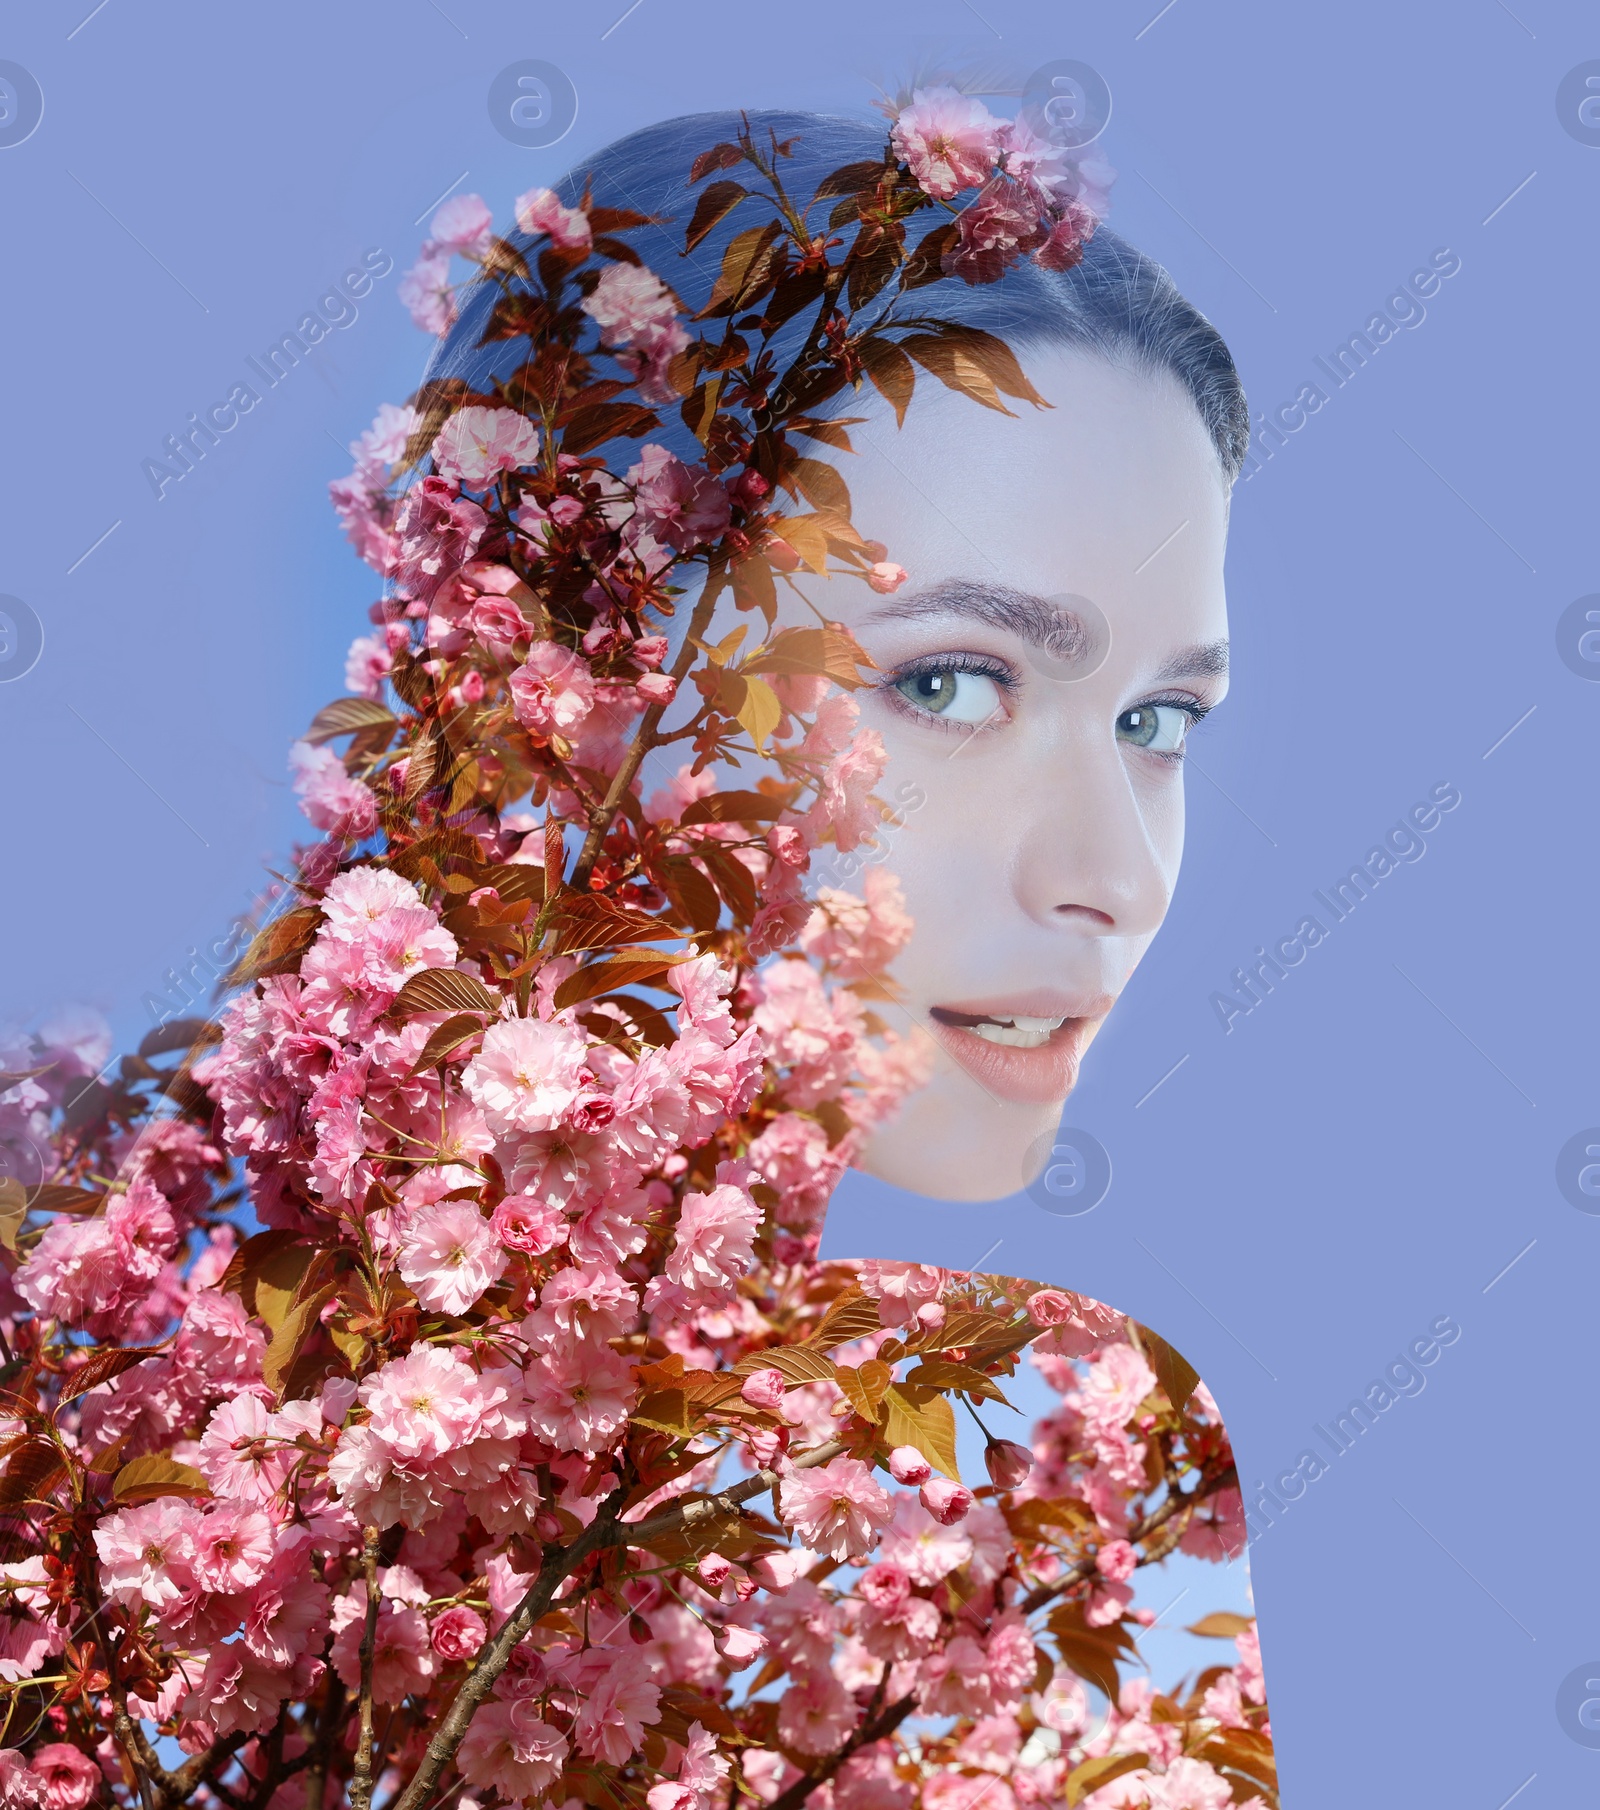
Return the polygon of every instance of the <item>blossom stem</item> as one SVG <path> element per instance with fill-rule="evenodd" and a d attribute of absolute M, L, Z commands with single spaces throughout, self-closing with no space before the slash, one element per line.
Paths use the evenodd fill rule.
<path fill-rule="evenodd" d="M 370 1810 L 372 1787 L 373 1668 L 379 1607 L 377 1576 L 380 1530 L 375 1526 L 368 1526 L 363 1533 L 363 1572 L 366 1588 L 365 1618 L 360 1650 L 360 1685 L 359 1718 L 350 1790 L 351 1810 Z"/>
<path fill-rule="evenodd" d="M 570 1547 L 549 1549 L 520 1604 L 482 1652 L 477 1665 L 465 1680 L 429 1743 L 410 1782 L 385 1810 L 420 1810 L 458 1748 L 476 1712 L 507 1665 L 513 1651 L 547 1609 L 558 1587 L 595 1553 L 615 1545 L 640 1545 L 718 1514 L 731 1512 L 746 1500 L 771 1488 L 780 1479 L 776 1469 L 765 1469 L 714 1497 L 666 1509 L 634 1525 L 617 1520 L 621 1491 L 610 1496 Z M 843 1442 L 832 1440 L 792 1460 L 793 1469 L 805 1469 L 828 1462 L 847 1451 Z M 352 1788 L 352 1810 L 368 1810 L 368 1804 L 358 1804 Z"/>
<path fill-rule="evenodd" d="M 646 756 L 655 745 L 655 733 L 668 705 L 654 702 L 645 711 L 636 734 L 588 830 L 570 881 L 572 888 L 583 891 L 603 846 L 605 837 Z M 719 559 L 711 564 L 702 594 L 694 609 L 689 629 L 671 669 L 671 678 L 681 683 L 693 664 L 698 652 L 696 641 L 705 638 L 726 574 L 725 562 Z"/>

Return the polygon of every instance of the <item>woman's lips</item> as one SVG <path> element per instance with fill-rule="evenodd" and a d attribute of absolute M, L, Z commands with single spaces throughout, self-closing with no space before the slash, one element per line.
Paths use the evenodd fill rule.
<path fill-rule="evenodd" d="M 1113 1002 L 1110 998 L 1069 1002 L 1051 996 L 1031 996 L 1010 1001 L 965 1002 L 959 1007 L 932 1007 L 932 1032 L 949 1054 L 991 1095 L 1018 1105 L 1046 1105 L 1064 1102 L 1074 1087 L 1083 1050 Z M 994 1041 L 979 1032 L 980 1024 L 1014 1041 Z"/>

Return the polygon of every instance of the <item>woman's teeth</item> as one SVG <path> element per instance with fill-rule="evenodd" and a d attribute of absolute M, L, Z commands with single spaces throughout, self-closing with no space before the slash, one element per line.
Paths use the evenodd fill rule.
<path fill-rule="evenodd" d="M 989 1018 L 966 1026 L 972 1033 L 992 1043 L 1028 1049 L 1040 1048 L 1049 1042 L 1051 1034 L 1065 1022 L 1065 1015 L 1049 1018 L 1014 1015 L 1008 1020 Z"/>

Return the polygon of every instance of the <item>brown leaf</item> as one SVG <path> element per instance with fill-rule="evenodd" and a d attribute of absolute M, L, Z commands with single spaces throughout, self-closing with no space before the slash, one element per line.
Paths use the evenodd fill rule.
<path fill-rule="evenodd" d="M 1252 1625 L 1254 1618 L 1227 1611 L 1216 1611 L 1208 1614 L 1196 1623 L 1188 1626 L 1187 1633 L 1204 1637 L 1233 1639 Z"/>
<path fill-rule="evenodd" d="M 676 1439 L 691 1438 L 697 1430 L 697 1424 L 691 1416 L 687 1395 L 681 1388 L 652 1391 L 643 1397 L 629 1417 L 632 1423 L 663 1432 Z"/>
<path fill-rule="evenodd" d="M 782 538 L 811 570 L 822 576 L 827 576 L 827 530 L 816 514 L 802 516 L 780 518 L 773 523 L 773 532 Z"/>
<path fill-rule="evenodd" d="M 446 1059 L 469 1039 L 482 1033 L 485 1024 L 477 1013 L 458 1013 L 449 1018 L 431 1034 L 413 1066 L 411 1073 L 416 1075 L 434 1067 Z"/>
<path fill-rule="evenodd" d="M 953 1481 L 960 1482 L 956 1448 L 956 1426 L 953 1408 L 945 1396 L 932 1389 L 914 1388 L 904 1384 L 890 1384 L 884 1395 L 884 1441 L 891 1448 L 907 1444 L 917 1447 L 931 1463 Z"/>
<path fill-rule="evenodd" d="M 562 899 L 548 922 L 555 933 L 555 952 L 563 954 L 636 943 L 678 939 L 680 933 L 663 920 L 595 894 L 573 894 Z"/>
<path fill-rule="evenodd" d="M 820 1349 L 829 1349 L 869 1335 L 882 1329 L 878 1301 L 857 1289 L 851 1288 L 840 1294 L 831 1305 L 816 1329 L 805 1342 Z"/>
<path fill-rule="evenodd" d="M 850 510 L 849 492 L 844 480 L 835 468 L 824 461 L 801 457 L 795 460 L 791 475 L 799 490 L 816 509 L 829 510 L 848 517 Z"/>
<path fill-rule="evenodd" d="M 191 1498 L 208 1496 L 212 1493 L 202 1473 L 188 1464 L 178 1463 L 163 1454 L 134 1458 L 120 1470 L 113 1486 L 113 1496 L 120 1503 L 127 1504 L 169 1495 L 177 1495 Z"/>
<path fill-rule="evenodd" d="M 774 821 L 786 807 L 785 801 L 760 792 L 733 791 L 713 794 L 689 803 L 679 820 L 680 828 L 695 824 L 739 822 L 748 823 Z"/>
<path fill-rule="evenodd" d="M 731 180 L 724 180 L 712 184 L 701 193 L 687 231 L 683 256 L 693 250 L 748 193 L 744 186 Z"/>
<path fill-rule="evenodd" d="M 638 437 L 660 427 L 660 416 L 653 410 L 636 402 L 615 402 L 590 405 L 576 411 L 559 424 L 561 451 L 579 457 L 612 439 Z"/>
<path fill-rule="evenodd" d="M 348 696 L 336 700 L 318 712 L 303 739 L 316 745 L 343 735 L 367 728 L 392 728 L 397 720 L 391 710 L 379 701 L 359 696 Z"/>
<path fill-rule="evenodd" d="M 906 261 L 901 280 L 901 289 L 910 290 L 939 280 L 943 277 L 942 260 L 944 253 L 955 245 L 959 236 L 958 222 L 952 220 L 935 227 L 924 235 Z"/>
<path fill-rule="evenodd" d="M 62 1184 L 45 1184 L 32 1191 L 28 1198 L 28 1206 L 33 1211 L 94 1215 L 102 1209 L 105 1199 L 103 1191 Z"/>
<path fill-rule="evenodd" d="M 245 954 L 225 978 L 226 986 L 236 987 L 274 974 L 296 970 L 304 953 L 311 945 L 323 920 L 320 906 L 301 906 L 288 910 L 266 924 L 257 932 Z"/>
<path fill-rule="evenodd" d="M 65 1473 L 65 1461 L 59 1448 L 49 1439 L 37 1436 L 27 1439 L 12 1449 L 6 1460 L 4 1476 L 0 1478 L 0 1509 L 15 1509 L 29 1501 L 41 1499 L 46 1491 Z"/>
<path fill-rule="evenodd" d="M 1161 1337 L 1141 1325 L 1139 1329 L 1139 1339 L 1161 1386 L 1174 1410 L 1181 1414 L 1200 1379 L 1198 1373 L 1179 1352 Z"/>
<path fill-rule="evenodd" d="M 138 1047 L 138 1055 L 145 1058 L 177 1050 L 187 1051 L 196 1047 L 209 1046 L 220 1042 L 223 1034 L 221 1024 L 195 1017 L 170 1021 L 157 1027 L 144 1037 Z"/>
<path fill-rule="evenodd" d="M 777 599 L 773 570 L 768 560 L 758 553 L 750 553 L 734 562 L 731 574 L 735 606 L 741 610 L 759 609 L 770 623 L 775 614 Z"/>
<path fill-rule="evenodd" d="M 766 285 L 772 261 L 772 248 L 783 232 L 782 224 L 774 219 L 736 235 L 725 252 L 720 270 L 707 303 L 693 318 L 698 320 L 752 305 Z"/>
<path fill-rule="evenodd" d="M 993 1380 L 983 1372 L 971 1366 L 940 1358 L 924 1359 L 906 1378 L 907 1384 L 949 1391 L 953 1391 L 1012 1406 Z"/>
<path fill-rule="evenodd" d="M 910 334 L 900 342 L 901 348 L 948 387 L 977 401 L 984 406 L 1007 415 L 1015 414 L 1001 400 L 994 380 L 975 357 L 947 337 L 933 334 Z"/>
<path fill-rule="evenodd" d="M 110 1347 L 95 1351 L 87 1361 L 64 1377 L 60 1398 L 63 1403 L 88 1392 L 148 1358 L 161 1354 L 160 1346 Z"/>
<path fill-rule="evenodd" d="M 338 1282 L 330 1282 L 309 1292 L 298 1295 L 278 1325 L 264 1357 L 262 1367 L 263 1381 L 275 1392 L 283 1391 L 290 1375 L 306 1344 L 320 1327 L 319 1314 L 338 1289 Z"/>
<path fill-rule="evenodd" d="M 690 185 L 701 181 L 706 175 L 725 169 L 735 167 L 744 160 L 744 153 L 738 145 L 724 141 L 699 154 L 693 161 L 689 178 Z"/>
<path fill-rule="evenodd" d="M 557 1010 L 599 997 L 617 987 L 644 984 L 654 981 L 674 966 L 690 958 L 686 955 L 625 951 L 611 958 L 593 962 L 579 969 L 560 983 L 554 992 L 554 1003 Z"/>
<path fill-rule="evenodd" d="M 885 174 L 885 166 L 880 158 L 855 162 L 836 168 L 822 178 L 814 192 L 813 201 L 819 201 L 841 195 L 856 195 L 874 187 Z"/>
<path fill-rule="evenodd" d="M 894 409 L 898 425 L 903 427 L 906 410 L 914 392 L 915 382 L 915 369 L 910 358 L 894 342 L 870 336 L 860 344 L 859 349 L 864 369 L 873 385 Z"/>
<path fill-rule="evenodd" d="M 858 1366 L 840 1365 L 836 1368 L 835 1379 L 859 1415 L 870 1422 L 876 1423 L 880 1416 L 884 1393 L 893 1377 L 889 1366 L 871 1358 Z"/>
<path fill-rule="evenodd" d="M 1104 1755 L 1084 1761 L 1069 1773 L 1066 1782 L 1066 1804 L 1074 1808 L 1091 1792 L 1125 1774 L 1148 1767 L 1149 1755 L 1142 1752 Z"/>
<path fill-rule="evenodd" d="M 12 1177 L 2 1177 L 0 1181 L 0 1244 L 15 1253 L 17 1236 L 29 1210 L 28 1192 L 21 1182 Z"/>
<path fill-rule="evenodd" d="M 389 1015 L 398 1020 L 433 1011 L 462 1012 L 480 1012 L 491 1018 L 499 1018 L 501 999 L 472 976 L 447 968 L 427 968 L 411 976 L 402 988 L 389 1009 Z"/>

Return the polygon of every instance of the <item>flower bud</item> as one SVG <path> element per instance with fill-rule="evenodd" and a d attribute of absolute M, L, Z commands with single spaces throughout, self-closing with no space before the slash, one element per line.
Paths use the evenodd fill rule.
<path fill-rule="evenodd" d="M 702 1557 L 696 1567 L 696 1573 L 701 1583 L 714 1592 L 719 1590 L 734 1569 L 731 1562 L 721 1554 L 713 1552 Z"/>
<path fill-rule="evenodd" d="M 989 1476 L 996 1487 L 1009 1490 L 1018 1487 L 1030 1474 L 1033 1464 L 1032 1453 L 1018 1442 L 991 1439 L 986 1447 L 985 1460 Z"/>
<path fill-rule="evenodd" d="M 766 1637 L 759 1631 L 736 1625 L 728 1625 L 716 1631 L 714 1641 L 722 1658 L 736 1669 L 749 1664 L 764 1653 L 767 1647 Z"/>
<path fill-rule="evenodd" d="M 965 1517 L 974 1502 L 971 1492 L 958 1483 L 939 1477 L 934 1477 L 922 1485 L 919 1493 L 922 1504 L 932 1518 L 942 1526 L 954 1525 Z"/>
<path fill-rule="evenodd" d="M 893 1449 L 888 1460 L 888 1468 L 895 1481 L 905 1486 L 914 1487 L 927 1483 L 932 1475 L 932 1468 L 919 1449 L 914 1446 L 904 1445 Z"/>
<path fill-rule="evenodd" d="M 749 1406 L 767 1412 L 774 1412 L 782 1405 L 788 1385 L 781 1372 L 773 1367 L 754 1372 L 743 1380 L 740 1391 L 741 1398 Z"/>
<path fill-rule="evenodd" d="M 665 705 L 671 703 L 676 694 L 677 681 L 670 675 L 657 672 L 644 674 L 636 681 L 635 690 L 647 703 Z"/>

